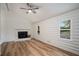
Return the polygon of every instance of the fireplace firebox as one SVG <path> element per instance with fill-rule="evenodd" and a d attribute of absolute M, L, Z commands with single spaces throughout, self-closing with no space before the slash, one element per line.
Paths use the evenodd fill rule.
<path fill-rule="evenodd" d="M 18 38 L 20 39 L 24 38 L 28 38 L 28 32 L 26 31 L 19 31 L 18 34 Z"/>

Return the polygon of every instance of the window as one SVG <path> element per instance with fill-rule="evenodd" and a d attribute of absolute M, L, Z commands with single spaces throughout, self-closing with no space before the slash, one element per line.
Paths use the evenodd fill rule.
<path fill-rule="evenodd" d="M 60 22 L 60 36 L 61 38 L 70 39 L 70 34 L 71 30 L 70 32 L 71 25 L 71 21 L 69 20 L 64 20 Z"/>

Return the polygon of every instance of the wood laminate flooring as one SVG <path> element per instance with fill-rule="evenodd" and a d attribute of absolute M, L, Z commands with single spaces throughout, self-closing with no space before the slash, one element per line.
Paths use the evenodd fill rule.
<path fill-rule="evenodd" d="M 38 40 L 34 39 L 30 39 L 32 40 L 26 41 L 28 40 L 24 41 L 10 42 L 6 42 L 1 45 L 1 55 L 4 56 L 69 56 L 72 55 L 70 56 L 75 55 L 73 56 L 77 55 L 63 50 L 50 45 L 42 42 Z"/>

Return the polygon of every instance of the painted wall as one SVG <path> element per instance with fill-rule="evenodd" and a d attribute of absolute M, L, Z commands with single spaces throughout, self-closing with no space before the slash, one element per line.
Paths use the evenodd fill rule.
<path fill-rule="evenodd" d="M 33 28 L 33 32 L 35 33 L 33 33 L 34 35 L 33 34 L 34 38 L 38 39 L 47 43 L 55 46 L 63 49 L 74 53 L 79 54 L 79 9 L 73 11 L 60 15 L 61 16 L 52 17 L 49 19 L 39 22 L 35 24 L 34 24 Z M 60 38 L 60 28 L 59 24 L 62 19 L 67 20 L 65 19 L 70 19 L 71 21 L 71 39 L 70 40 L 68 39 L 64 39 Z M 40 35 L 37 34 L 37 28 L 39 24 L 40 28 Z"/>
<path fill-rule="evenodd" d="M 1 14 L 0 12 L 0 22 L 1 28 L 0 26 L 1 30 L 1 36 L 0 41 L 2 44 L 2 41 L 6 40 L 6 24 L 5 26 L 6 22 L 5 24 L 6 20 L 6 13 L 7 15 L 6 9 L 4 5 L 5 4 L 0 4 L 1 5 L 0 8 L 1 6 L 0 10 Z"/>
<path fill-rule="evenodd" d="M 17 39 L 17 33 L 16 32 L 20 30 L 21 28 L 21 30 L 25 30 L 29 31 L 29 34 L 31 34 L 31 23 L 27 17 L 26 18 L 24 14 L 20 14 L 13 11 L 8 11 L 5 6 L 5 4 L 2 4 L 1 9 L 1 31 L 2 29 L 1 34 L 1 42 L 12 41 L 16 41 Z"/>
<path fill-rule="evenodd" d="M 0 42 L 1 40 L 1 22 L 0 24 Z M 0 23 L 1 21 L 1 9 L 0 10 Z M 0 8 L 1 8 L 1 4 L 0 3 Z"/>

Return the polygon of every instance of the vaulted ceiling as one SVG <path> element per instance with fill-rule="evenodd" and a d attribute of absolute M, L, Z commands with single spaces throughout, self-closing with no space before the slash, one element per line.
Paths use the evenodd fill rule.
<path fill-rule="evenodd" d="M 32 13 L 26 14 L 26 10 L 19 9 L 22 7 L 26 7 L 26 4 L 24 3 L 8 3 L 9 13 L 10 11 L 14 13 L 14 12 L 18 14 L 20 14 L 26 17 L 29 17 L 27 18 L 33 22 L 35 22 L 47 19 L 47 18 L 57 16 L 55 15 L 59 15 L 66 12 L 79 8 L 79 4 L 77 3 L 33 3 L 34 5 L 39 7 L 39 9 L 35 11 L 38 13 L 34 14 Z"/>

